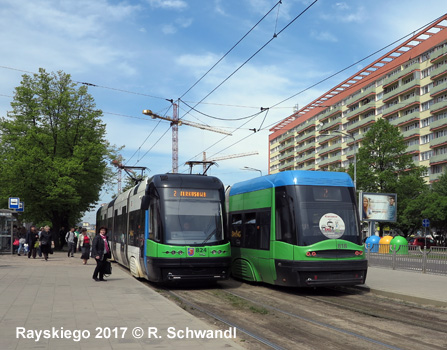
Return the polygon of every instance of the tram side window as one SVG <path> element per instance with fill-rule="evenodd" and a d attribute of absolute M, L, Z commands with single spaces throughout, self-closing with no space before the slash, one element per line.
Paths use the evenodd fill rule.
<path fill-rule="evenodd" d="M 151 201 L 150 208 L 150 222 L 149 239 L 151 239 L 158 242 L 160 241 L 160 226 L 159 213 L 158 208 L 159 208 L 157 199 L 153 199 L 155 200 Z"/>
<path fill-rule="evenodd" d="M 292 244 L 296 244 L 296 236 L 294 227 L 293 212 L 293 200 L 287 193 L 285 188 L 277 188 L 275 196 L 276 206 L 275 219 L 276 217 L 276 240 L 281 241 Z"/>
<path fill-rule="evenodd" d="M 246 248 L 251 248 L 255 249 L 258 248 L 258 238 L 256 220 L 256 213 L 247 213 L 245 214 L 244 223 L 244 235 L 243 246 Z"/>
<path fill-rule="evenodd" d="M 270 221 L 271 217 L 270 210 L 266 211 L 262 211 L 257 213 L 257 224 L 259 228 L 259 249 L 268 250 L 269 250 L 270 246 Z"/>
<path fill-rule="evenodd" d="M 231 228 L 230 226 L 231 234 L 231 246 L 238 247 L 240 247 L 242 242 L 242 214 L 232 214 L 231 219 Z"/>

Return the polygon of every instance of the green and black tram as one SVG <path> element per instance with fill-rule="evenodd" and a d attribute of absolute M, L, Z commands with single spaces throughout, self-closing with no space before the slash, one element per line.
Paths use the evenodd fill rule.
<path fill-rule="evenodd" d="M 303 171 L 286 171 L 271 175 L 263 176 L 233 185 L 229 192 L 229 231 L 231 235 L 232 265 L 232 275 L 239 279 L 285 286 L 308 287 L 363 284 L 366 278 L 367 266 L 361 232 L 353 182 L 347 173 L 337 172 Z"/>
<path fill-rule="evenodd" d="M 210 176 L 168 173 L 154 176 L 131 189 L 118 195 L 115 200 L 102 206 L 97 213 L 97 229 L 102 226 L 107 227 L 113 258 L 119 263 L 130 269 L 132 275 L 156 282 L 165 282 L 179 280 L 222 280 L 229 277 L 231 259 L 230 244 L 224 231 L 226 222 L 224 186 L 220 180 Z"/>

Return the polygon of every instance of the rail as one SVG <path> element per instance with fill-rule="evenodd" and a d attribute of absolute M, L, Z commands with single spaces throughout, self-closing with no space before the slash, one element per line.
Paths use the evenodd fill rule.
<path fill-rule="evenodd" d="M 438 247 L 424 248 L 417 246 L 379 244 L 375 244 L 371 247 L 366 247 L 366 255 L 369 266 L 375 266 L 395 269 L 418 271 L 418 272 L 434 274 L 447 275 L 447 247 Z"/>

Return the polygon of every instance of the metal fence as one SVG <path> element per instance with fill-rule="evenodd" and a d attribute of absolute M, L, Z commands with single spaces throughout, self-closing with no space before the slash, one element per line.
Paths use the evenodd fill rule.
<path fill-rule="evenodd" d="M 400 245 L 400 246 L 385 244 L 375 244 L 370 248 L 366 247 L 366 255 L 369 266 L 375 266 L 396 269 L 418 271 L 424 273 L 447 275 L 447 247 L 432 247 L 428 249 L 415 246 Z"/>

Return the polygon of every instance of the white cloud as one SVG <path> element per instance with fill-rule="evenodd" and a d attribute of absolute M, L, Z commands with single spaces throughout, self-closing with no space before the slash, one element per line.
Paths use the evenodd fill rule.
<path fill-rule="evenodd" d="M 182 0 L 149 0 L 149 4 L 155 8 L 171 9 L 180 10 L 186 9 L 188 6 L 187 2 Z"/>
<path fill-rule="evenodd" d="M 321 41 L 334 42 L 338 42 L 338 38 L 331 33 L 326 31 L 311 31 L 311 37 L 317 40 Z"/>

